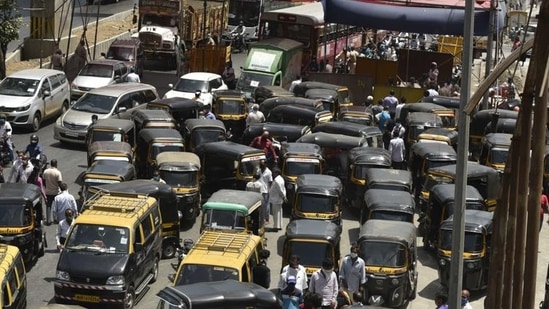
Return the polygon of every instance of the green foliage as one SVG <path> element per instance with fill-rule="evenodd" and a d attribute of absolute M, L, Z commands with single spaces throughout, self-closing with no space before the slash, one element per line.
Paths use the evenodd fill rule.
<path fill-rule="evenodd" d="M 0 0 L 0 45 L 4 47 L 8 45 L 10 42 L 19 38 L 19 30 L 23 23 L 21 14 L 18 9 L 17 2 L 16 0 Z"/>

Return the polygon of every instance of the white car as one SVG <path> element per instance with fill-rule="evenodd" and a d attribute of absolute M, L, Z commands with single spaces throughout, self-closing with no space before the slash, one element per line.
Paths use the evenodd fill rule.
<path fill-rule="evenodd" d="M 204 72 L 194 72 L 183 75 L 175 85 L 169 84 L 170 89 L 164 96 L 164 98 L 168 98 L 179 97 L 191 99 L 195 98 L 195 94 L 197 91 L 201 91 L 200 100 L 206 105 L 211 105 L 213 97 L 212 93 L 217 90 L 227 90 L 228 88 L 219 74 Z"/>

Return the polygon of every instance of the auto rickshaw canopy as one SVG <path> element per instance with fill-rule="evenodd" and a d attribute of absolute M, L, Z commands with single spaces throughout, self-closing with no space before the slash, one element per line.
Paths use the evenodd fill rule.
<path fill-rule="evenodd" d="M 262 135 L 263 131 L 268 131 L 271 137 L 275 139 L 282 140 L 289 142 L 294 142 L 301 137 L 305 135 L 310 133 L 310 128 L 309 126 L 290 124 L 268 122 L 266 123 L 260 123 L 252 124 L 246 128 L 243 134 L 243 143 L 247 145 L 256 137 Z"/>
<path fill-rule="evenodd" d="M 248 146 L 228 141 L 222 141 L 216 142 L 208 143 L 200 145 L 195 149 L 195 153 L 200 157 L 204 156 L 207 154 L 216 154 L 221 156 L 233 158 L 235 160 L 239 160 L 246 156 L 252 156 L 259 157 L 256 159 L 265 159 L 265 154 L 262 150 L 258 149 Z"/>
<path fill-rule="evenodd" d="M 26 203 L 32 203 L 36 200 L 41 198 L 41 192 L 39 187 L 33 184 L 21 183 L 0 183 L 0 203 L 10 204 L 15 203 L 20 203 L 22 200 Z"/>
<path fill-rule="evenodd" d="M 349 163 L 359 165 L 366 165 L 374 167 L 390 167 L 392 162 L 391 157 L 391 153 L 387 150 L 383 148 L 360 147 L 356 147 L 349 151 Z"/>
<path fill-rule="evenodd" d="M 492 233 L 493 223 L 493 218 L 494 212 L 466 209 L 464 214 L 465 226 L 465 232 L 481 233 L 485 235 Z M 447 219 L 442 222 L 440 228 L 442 230 L 453 230 L 453 220 L 454 216 L 452 215 Z"/>
<path fill-rule="evenodd" d="M 446 204 L 455 201 L 455 184 L 438 184 L 433 187 L 430 192 L 429 197 L 430 200 L 437 200 L 441 204 Z M 465 195 L 466 203 L 479 203 L 485 206 L 484 199 L 483 197 L 476 188 L 470 185 L 467 185 Z"/>
<path fill-rule="evenodd" d="M 371 125 L 372 123 L 373 116 L 370 108 L 365 106 L 345 106 L 340 108 L 338 116 L 338 121 L 353 122 L 355 123 Z"/>
<path fill-rule="evenodd" d="M 351 122 L 343 121 L 337 121 L 333 122 L 329 122 L 318 124 L 312 129 L 312 133 L 321 132 L 335 134 L 340 134 L 349 136 L 360 137 L 371 137 L 372 133 L 371 127 L 366 125 Z"/>
<path fill-rule="evenodd" d="M 342 230 L 341 226 L 330 221 L 306 219 L 297 219 L 289 222 L 286 228 L 286 235 L 285 233 L 286 240 L 302 239 L 309 240 L 325 240 L 335 245 L 339 245 Z"/>
<path fill-rule="evenodd" d="M 483 136 L 485 133 L 485 129 L 488 124 L 495 119 L 496 119 L 494 115 L 497 115 L 498 119 L 503 119 L 501 118 L 510 119 L 518 119 L 518 111 L 513 111 L 498 109 L 488 109 L 479 111 L 472 116 L 470 124 L 470 137 L 477 136 Z"/>
<path fill-rule="evenodd" d="M 425 112 L 410 112 L 403 123 L 407 126 L 417 126 L 422 127 L 425 129 L 433 127 L 442 127 L 442 121 L 440 117 L 436 114 Z"/>
<path fill-rule="evenodd" d="M 175 128 L 175 121 L 173 117 L 165 110 L 157 109 L 158 110 L 144 109 L 135 109 L 132 114 L 132 118 L 136 124 L 140 129 L 147 126 L 148 123 L 155 123 L 154 127 Z"/>
<path fill-rule="evenodd" d="M 157 181 L 141 179 L 136 179 L 117 183 L 95 186 L 91 188 L 100 191 L 104 191 L 108 193 L 132 193 L 144 195 L 148 195 L 154 197 L 158 199 L 165 199 L 169 201 L 175 201 L 177 198 L 176 194 L 170 185 L 164 184 Z"/>
<path fill-rule="evenodd" d="M 226 129 L 224 124 L 221 120 L 213 119 L 188 119 L 186 120 L 185 121 L 185 126 L 189 132 L 193 133 L 192 132 L 197 129 L 214 129 L 219 131 L 226 132 Z"/>
<path fill-rule="evenodd" d="M 297 142 L 312 143 L 319 145 L 322 148 L 338 148 L 348 150 L 357 147 L 362 147 L 367 144 L 366 138 L 360 137 L 350 136 L 339 134 L 326 133 L 322 132 L 318 132 L 305 135 L 298 139 Z"/>
<path fill-rule="evenodd" d="M 336 177 L 328 175 L 308 174 L 299 175 L 296 181 L 296 194 L 307 193 L 317 194 L 321 194 L 333 196 L 340 196 L 343 190 L 342 183 L 340 179 Z"/>
<path fill-rule="evenodd" d="M 484 138 L 484 142 L 496 147 L 508 148 L 511 146 L 511 142 L 513 135 L 514 134 L 502 133 L 487 133 Z"/>
<path fill-rule="evenodd" d="M 454 148 L 447 144 L 441 143 L 416 143 L 410 149 L 411 153 L 420 157 L 424 159 L 431 160 L 446 160 L 444 161 L 450 160 L 457 161 L 457 154 Z"/>
<path fill-rule="evenodd" d="M 424 131 L 418 135 L 418 143 L 424 142 L 428 143 L 431 141 L 435 141 L 444 142 L 452 146 L 457 144 L 458 138 L 458 131 L 445 128 L 435 127 L 437 128 L 430 128 Z"/>
<path fill-rule="evenodd" d="M 187 152 L 162 152 L 157 155 L 156 160 L 158 166 L 160 170 L 179 171 L 199 171 L 201 167 L 200 159 L 195 153 Z"/>
<path fill-rule="evenodd" d="M 133 121 L 127 119 L 111 118 L 104 118 L 102 119 L 98 119 L 96 123 L 90 126 L 89 131 L 88 129 L 88 134 L 90 134 L 94 131 L 102 131 L 117 132 L 121 132 L 128 133 L 136 127 Z"/>
<path fill-rule="evenodd" d="M 349 91 L 348 87 L 344 86 L 336 85 L 328 83 L 313 81 L 305 81 L 298 84 L 294 87 L 293 91 L 295 95 L 303 97 L 308 90 L 313 89 L 326 89 L 336 91 L 338 95 L 338 102 L 341 104 L 350 103 Z"/>
<path fill-rule="evenodd" d="M 259 106 L 259 110 L 266 115 L 270 113 L 274 109 L 279 106 L 284 106 L 288 105 L 293 106 L 307 108 L 311 108 L 314 110 L 320 111 L 324 110 L 323 107 L 322 102 L 318 100 L 300 97 L 295 97 L 276 97 L 267 99 L 262 102 Z"/>
<path fill-rule="evenodd" d="M 411 172 L 406 170 L 401 170 L 378 168 L 370 168 L 366 170 L 365 177 L 368 187 L 373 188 L 382 188 L 386 186 L 390 186 L 392 188 L 396 186 L 404 188 L 407 188 L 406 192 L 411 192 L 412 186 L 413 181 Z"/>
<path fill-rule="evenodd" d="M 139 133 L 139 139 L 143 141 L 147 144 L 157 140 L 162 141 L 175 141 L 182 142 L 183 138 L 181 134 L 178 130 L 174 129 L 164 128 L 144 128 Z"/>
<path fill-rule="evenodd" d="M 437 104 L 437 105 L 457 110 L 460 108 L 460 98 L 458 97 L 436 96 L 427 96 L 429 97 L 424 97 L 419 101 L 422 102 L 427 102 Z"/>
<path fill-rule="evenodd" d="M 416 228 L 413 223 L 399 221 L 383 220 L 373 219 L 367 221 L 361 226 L 358 239 L 358 243 L 371 240 L 401 243 L 408 248 L 415 245 L 416 239 Z"/>
<path fill-rule="evenodd" d="M 280 86 L 266 85 L 260 85 L 259 87 L 255 88 L 253 96 L 256 102 L 256 103 L 260 104 L 265 100 L 269 98 L 278 97 L 292 97 L 294 96 L 293 92 L 291 92 L 284 88 Z"/>
<path fill-rule="evenodd" d="M 201 109 L 205 104 L 198 100 L 176 97 L 170 98 L 160 99 L 147 103 L 147 109 L 161 109 L 166 110 L 172 113 L 177 112 L 184 112 Z"/>
<path fill-rule="evenodd" d="M 392 190 L 378 189 L 370 189 L 365 192 L 364 197 L 365 202 L 367 207 L 370 212 L 377 210 L 400 212 L 414 215 L 415 211 L 415 202 L 413 196 L 409 192 Z"/>
<path fill-rule="evenodd" d="M 449 116 L 455 118 L 454 109 L 427 102 L 419 102 L 417 103 L 408 103 L 403 106 L 400 113 L 400 122 L 405 123 L 410 113 L 420 112 L 427 113 L 441 114 Z"/>
<path fill-rule="evenodd" d="M 308 107 L 303 106 L 291 105 L 279 105 L 274 108 L 270 111 L 266 117 L 268 122 L 275 122 L 292 124 L 315 126 L 317 122 L 327 122 L 331 121 L 333 117 L 330 111 Z"/>
<path fill-rule="evenodd" d="M 231 211 L 237 211 L 247 216 L 261 206 L 262 200 L 262 195 L 257 192 L 237 190 L 227 189 L 222 189 L 215 192 L 209 197 L 207 201 L 202 207 L 204 211 L 208 209 Z"/>
<path fill-rule="evenodd" d="M 95 157 L 100 154 L 104 157 L 113 160 L 115 159 L 110 157 L 122 157 L 126 158 L 128 162 L 133 162 L 133 153 L 132 146 L 128 143 L 124 142 L 106 141 L 96 141 L 91 144 L 88 148 L 88 155 L 91 160 L 94 160 Z"/>
<path fill-rule="evenodd" d="M 134 179 L 136 174 L 134 165 L 131 163 L 123 161 L 109 160 L 100 160 L 92 163 L 90 167 L 86 170 L 83 176 L 84 180 L 89 178 L 90 176 L 94 175 L 94 178 L 98 176 L 112 176 L 120 179 L 123 181 Z"/>
<path fill-rule="evenodd" d="M 294 142 L 288 143 L 286 142 L 281 144 L 281 156 L 285 157 L 296 156 L 301 156 L 314 157 L 320 159 L 322 158 L 322 154 L 320 146 L 312 143 L 298 143 Z"/>

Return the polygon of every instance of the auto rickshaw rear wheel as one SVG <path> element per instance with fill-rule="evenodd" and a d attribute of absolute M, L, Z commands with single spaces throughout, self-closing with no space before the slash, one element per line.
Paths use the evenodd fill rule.
<path fill-rule="evenodd" d="M 176 253 L 176 246 L 174 242 L 168 242 L 162 249 L 162 257 L 165 259 L 170 259 L 174 257 Z"/>

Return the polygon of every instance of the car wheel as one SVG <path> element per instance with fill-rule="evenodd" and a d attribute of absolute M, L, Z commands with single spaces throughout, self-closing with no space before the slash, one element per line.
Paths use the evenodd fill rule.
<path fill-rule="evenodd" d="M 133 286 L 129 286 L 126 292 L 126 293 L 123 306 L 124 309 L 133 309 L 133 308 L 135 304 L 135 291 Z"/>
<path fill-rule="evenodd" d="M 31 125 L 31 129 L 33 132 L 37 132 L 40 128 L 41 122 L 41 116 L 39 112 L 36 112 L 33 117 Z"/>
<path fill-rule="evenodd" d="M 156 282 L 158 278 L 159 268 L 159 261 L 157 257 L 156 257 L 154 261 L 154 263 L 153 267 L 151 271 L 151 273 L 153 276 L 150 282 L 151 283 L 152 283 Z"/>
<path fill-rule="evenodd" d="M 171 242 L 169 242 L 163 247 L 162 252 L 162 257 L 165 259 L 170 259 L 174 257 L 176 252 L 176 250 L 175 243 Z"/>

